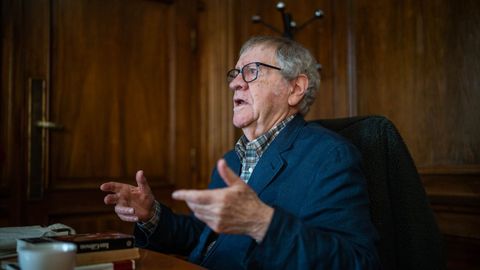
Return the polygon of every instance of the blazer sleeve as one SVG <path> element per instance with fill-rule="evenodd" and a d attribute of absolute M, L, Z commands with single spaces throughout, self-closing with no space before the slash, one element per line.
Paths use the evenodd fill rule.
<path fill-rule="evenodd" d="M 149 249 L 165 253 L 172 253 L 182 255 L 188 255 L 197 244 L 199 236 L 204 228 L 205 224 L 192 215 L 181 215 L 173 213 L 171 209 L 161 204 L 161 208 L 159 222 L 157 226 L 151 235 L 143 230 L 136 224 L 134 230 L 135 242 L 135 246 Z"/>
<path fill-rule="evenodd" d="M 312 179 L 296 179 L 300 181 L 305 181 L 306 185 L 299 185 L 304 191 L 305 196 L 302 200 L 300 214 L 294 215 L 279 207 L 274 206 L 274 214 L 266 235 L 260 244 L 255 244 L 248 255 L 247 264 L 249 269 L 379 269 L 379 262 L 375 247 L 376 232 L 370 220 L 368 196 L 366 189 L 366 183 L 360 168 L 360 155 L 354 147 L 348 144 L 343 144 L 332 149 L 317 165 L 318 171 L 313 173 Z"/>

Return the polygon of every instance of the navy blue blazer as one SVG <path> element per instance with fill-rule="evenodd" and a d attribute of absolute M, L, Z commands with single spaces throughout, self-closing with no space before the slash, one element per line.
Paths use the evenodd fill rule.
<path fill-rule="evenodd" d="M 354 146 L 338 135 L 317 124 L 305 122 L 302 116 L 296 116 L 281 132 L 264 153 L 255 168 L 248 183 L 256 192 L 263 202 L 274 208 L 274 214 L 270 225 L 262 242 L 258 243 L 249 236 L 220 234 L 212 248 L 204 255 L 204 250 L 214 232 L 202 222 L 193 216 L 176 215 L 168 208 L 162 205 L 159 224 L 152 235 L 148 236 L 136 225 L 135 232 L 137 246 L 168 253 L 176 253 L 189 255 L 189 260 L 210 269 L 379 269 L 379 262 L 375 247 L 376 231 L 370 219 L 368 195 L 366 189 L 366 183 L 360 168 L 360 155 Z M 240 176 L 241 162 L 233 150 L 225 155 L 226 163 Z M 220 188 L 226 185 L 214 169 L 209 188 Z"/>

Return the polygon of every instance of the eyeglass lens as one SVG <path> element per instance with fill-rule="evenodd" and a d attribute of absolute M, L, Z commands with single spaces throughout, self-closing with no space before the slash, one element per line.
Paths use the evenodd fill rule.
<path fill-rule="evenodd" d="M 227 82 L 229 83 L 235 79 L 238 75 L 240 72 L 242 75 L 242 77 L 244 81 L 248 83 L 253 81 L 257 78 L 258 74 L 258 64 L 256 63 L 250 63 L 242 67 L 241 71 L 237 70 L 239 69 L 234 69 L 230 70 L 227 74 Z"/>

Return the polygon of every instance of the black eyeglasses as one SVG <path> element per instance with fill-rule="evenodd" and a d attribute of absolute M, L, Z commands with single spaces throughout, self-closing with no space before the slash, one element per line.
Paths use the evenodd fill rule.
<path fill-rule="evenodd" d="M 240 69 L 232 69 L 227 72 L 227 81 L 228 83 L 232 82 L 241 72 L 243 80 L 247 83 L 249 83 L 257 79 L 258 77 L 259 66 L 263 66 L 278 70 L 281 70 L 281 68 L 266 64 L 259 62 L 253 62 L 245 65 Z"/>

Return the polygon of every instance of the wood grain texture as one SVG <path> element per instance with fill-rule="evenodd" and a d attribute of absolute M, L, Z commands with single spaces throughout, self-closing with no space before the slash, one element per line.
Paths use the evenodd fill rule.
<path fill-rule="evenodd" d="M 356 12 L 355 23 L 358 102 L 358 114 L 384 114 L 395 122 L 406 141 L 418 166 L 425 167 L 443 165 L 480 164 L 480 128 L 478 124 L 480 117 L 477 107 L 480 102 L 480 79 L 480 57 L 477 49 L 480 42 L 480 20 L 474 11 L 480 8 L 479 1 L 465 1 L 457 2 L 445 1 L 398 1 L 393 4 L 380 1 L 355 1 L 354 8 Z"/>
<path fill-rule="evenodd" d="M 50 0 L 34 1 L 26 0 L 2 2 L 2 32 L 6 34 L 2 49 L 2 76 L 1 107 L 0 120 L 9 127 L 0 136 L 0 143 L 8 161 L 1 169 L 1 182 L 0 194 L 6 194 L 6 190 L 14 190 L 13 194 L 0 198 L 0 213 L 5 214 L 6 220 L 0 219 L 0 224 L 12 226 L 39 224 L 46 225 L 56 222 L 64 222 L 83 231 L 125 229 L 125 223 L 116 218 L 111 208 L 103 205 L 103 193 L 97 188 L 101 183 L 111 180 L 133 183 L 136 170 L 143 169 L 159 200 L 184 212 L 184 205 L 171 201 L 173 186 L 183 187 L 191 186 L 194 172 L 190 160 L 195 136 L 190 125 L 193 113 L 191 89 L 196 80 L 194 50 L 191 32 L 196 20 L 196 8 L 191 1 L 176 1 L 167 5 L 161 1 L 60 1 Z M 28 133 L 27 81 L 30 76 L 47 80 L 47 118 L 64 126 L 62 131 L 49 132 L 44 155 L 49 162 L 43 169 L 48 181 L 45 185 L 46 191 L 42 199 L 33 201 L 25 199 L 27 163 Z M 12 15 L 5 15 L 4 10 L 10 10 Z"/>
<path fill-rule="evenodd" d="M 479 246 L 480 172 L 480 129 L 479 125 L 480 113 L 477 107 L 480 102 L 480 56 L 478 49 L 480 42 L 480 19 L 476 14 L 480 7 L 480 2 L 471 0 L 457 2 L 448 0 L 434 1 L 362 1 L 353 1 L 353 36 L 355 40 L 355 68 L 358 114 L 383 114 L 395 123 L 409 148 L 418 168 L 441 230 L 446 237 L 449 269 L 477 269 L 479 264 L 476 254 Z"/>
<path fill-rule="evenodd" d="M 196 143 L 199 132 L 195 127 L 194 123 L 198 122 L 198 113 L 195 109 L 198 102 L 194 93 L 197 91 L 198 75 L 195 68 L 197 62 L 196 41 L 197 1 L 185 0 L 180 1 L 175 1 L 172 7 L 171 21 L 174 28 L 169 30 L 171 40 L 169 57 L 170 69 L 174 71 L 171 75 L 170 94 L 170 100 L 169 107 L 171 112 L 170 125 L 169 131 L 171 140 L 170 149 L 169 167 L 173 170 L 171 178 L 176 187 L 181 188 L 191 187 L 195 185 L 195 176 L 198 175 L 193 153 L 198 149 Z"/>
<path fill-rule="evenodd" d="M 22 126 L 25 122 L 23 117 L 25 114 L 22 110 L 25 104 L 23 103 L 24 97 L 21 92 L 17 91 L 14 82 L 19 74 L 15 71 L 19 69 L 19 64 L 15 56 L 15 33 L 18 31 L 19 25 L 15 18 L 19 16 L 18 9 L 20 3 L 16 1 L 1 1 L 1 14 L 0 20 L 2 37 L 0 63 L 1 76 L 0 83 L 0 193 L 0 226 L 7 226 L 13 222 L 19 222 L 21 209 L 19 203 L 16 203 L 20 200 L 22 187 L 14 183 L 22 183 L 21 179 L 26 176 L 26 169 L 19 172 L 18 168 L 26 165 L 22 163 L 25 157 L 25 152 L 26 146 L 23 140 L 25 131 Z"/>
<path fill-rule="evenodd" d="M 52 185 L 78 185 L 79 181 L 85 182 L 96 179 L 95 185 L 107 178 L 114 179 L 131 177 L 137 169 L 143 169 L 153 178 L 162 178 L 165 182 L 169 175 L 168 157 L 171 140 L 169 136 L 170 122 L 170 73 L 174 72 L 169 65 L 169 42 L 168 31 L 173 22 L 168 19 L 168 7 L 149 1 L 124 1 L 122 6 L 115 4 L 111 1 L 55 1 L 52 8 L 52 45 L 54 49 L 52 53 L 52 119 L 64 125 L 65 131 L 52 133 L 51 147 L 52 165 Z"/>
<path fill-rule="evenodd" d="M 140 252 L 140 258 L 136 262 L 136 269 L 141 270 L 152 270 L 156 269 L 171 270 L 200 270 L 205 269 L 200 266 L 186 261 L 185 259 L 174 256 L 152 251 L 141 249 Z"/>
<path fill-rule="evenodd" d="M 225 152 L 231 149 L 236 139 L 232 122 L 233 113 L 232 94 L 228 87 L 226 80 L 226 72 L 235 65 L 234 53 L 234 35 L 236 28 L 234 22 L 234 1 L 211 0 L 204 1 L 199 11 L 198 30 L 199 41 L 198 62 L 198 73 L 199 85 L 194 94 L 198 103 L 198 125 L 196 125 L 200 132 L 197 160 L 199 172 L 196 187 L 206 187 L 209 181 L 212 170 L 218 159 L 222 157 Z"/>

